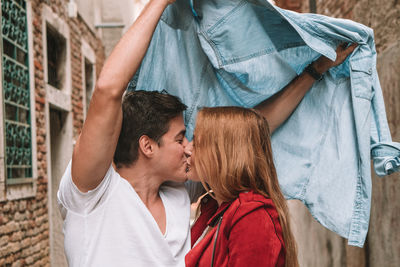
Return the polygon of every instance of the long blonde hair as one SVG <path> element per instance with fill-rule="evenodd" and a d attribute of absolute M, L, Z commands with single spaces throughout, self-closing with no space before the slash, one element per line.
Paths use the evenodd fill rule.
<path fill-rule="evenodd" d="M 286 252 L 285 267 L 297 267 L 298 265 L 295 241 L 290 229 L 288 209 L 285 199 L 280 189 L 273 160 L 268 123 L 264 117 L 254 110 L 238 107 L 218 107 L 216 108 L 204 108 L 198 113 L 193 142 L 195 151 L 194 163 L 197 174 L 207 191 L 212 189 L 217 199 L 224 201 L 232 201 L 238 197 L 239 193 L 251 190 L 271 199 L 276 207 L 282 229 Z"/>

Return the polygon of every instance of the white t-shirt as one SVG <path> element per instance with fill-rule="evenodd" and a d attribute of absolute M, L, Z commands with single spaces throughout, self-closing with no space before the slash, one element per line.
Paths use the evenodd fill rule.
<path fill-rule="evenodd" d="M 99 267 L 103 266 L 118 267 L 127 266 L 131 267 L 138 266 L 148 267 L 153 266 L 157 267 L 168 266 L 185 266 L 184 257 L 190 249 L 190 229 L 189 225 L 190 209 L 190 201 L 184 185 L 180 184 L 161 185 L 160 194 L 166 213 L 166 233 L 162 234 L 155 220 L 132 186 L 115 171 L 111 166 L 100 185 L 95 189 L 85 193 L 80 192 L 71 179 L 71 162 L 67 168 L 60 184 L 59 190 L 57 195 L 62 216 L 64 220 L 65 250 L 69 265 L 73 267 L 81 266 L 87 267 L 92 266 Z"/>

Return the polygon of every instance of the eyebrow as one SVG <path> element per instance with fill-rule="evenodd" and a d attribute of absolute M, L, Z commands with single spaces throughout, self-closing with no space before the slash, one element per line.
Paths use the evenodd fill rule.
<path fill-rule="evenodd" d="M 175 137 L 176 138 L 180 136 L 180 135 L 185 136 L 186 130 L 183 130 L 179 132 Z"/>

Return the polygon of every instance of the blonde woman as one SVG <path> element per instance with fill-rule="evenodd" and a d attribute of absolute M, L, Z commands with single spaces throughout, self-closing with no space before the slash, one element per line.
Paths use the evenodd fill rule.
<path fill-rule="evenodd" d="M 201 200 L 201 213 L 192 229 L 192 250 L 185 256 L 186 267 L 203 266 L 242 266 L 298 266 L 295 242 L 290 229 L 287 205 L 279 186 L 271 150 L 269 129 L 266 119 L 255 110 L 236 107 L 203 108 L 198 115 L 193 141 L 193 149 L 189 177 L 194 180 L 200 179 L 206 190 L 210 193 Z"/>

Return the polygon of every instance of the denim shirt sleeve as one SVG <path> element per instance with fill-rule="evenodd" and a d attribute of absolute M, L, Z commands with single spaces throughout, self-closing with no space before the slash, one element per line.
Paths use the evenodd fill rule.
<path fill-rule="evenodd" d="M 400 144 L 396 142 L 381 142 L 372 146 L 371 150 L 371 154 L 373 158 L 374 166 L 375 171 L 377 175 L 382 177 L 400 171 Z"/>
<path fill-rule="evenodd" d="M 386 115 L 382 92 L 376 70 L 374 73 L 374 81 L 373 86 L 375 93 L 372 103 L 374 112 L 374 115 L 371 122 L 371 156 L 373 160 L 374 168 L 376 174 L 381 177 L 400 171 L 400 143 L 392 142 L 391 136 L 387 120 Z"/>
<path fill-rule="evenodd" d="M 373 115 L 371 121 L 371 154 L 375 171 L 378 176 L 382 177 L 400 170 L 400 144 L 392 141 L 386 115 L 382 91 L 376 67 L 376 51 L 373 36 L 373 31 L 363 25 L 343 19 L 334 19 L 323 16 L 311 14 L 307 16 L 311 19 L 305 20 L 301 20 L 302 15 L 293 12 L 282 10 L 285 15 L 296 20 L 302 27 L 307 29 L 310 34 L 320 36 L 326 40 L 327 44 L 336 45 L 340 42 L 355 42 L 370 49 L 368 58 L 362 59 L 359 63 L 352 66 L 352 71 L 359 72 L 364 72 L 371 76 L 372 90 L 365 90 L 357 92 L 359 97 L 363 97 L 371 101 Z M 335 71 L 342 71 L 345 69 L 338 67 Z M 332 31 L 337 29 L 337 33 Z M 345 34 L 336 34 L 341 32 Z"/>

